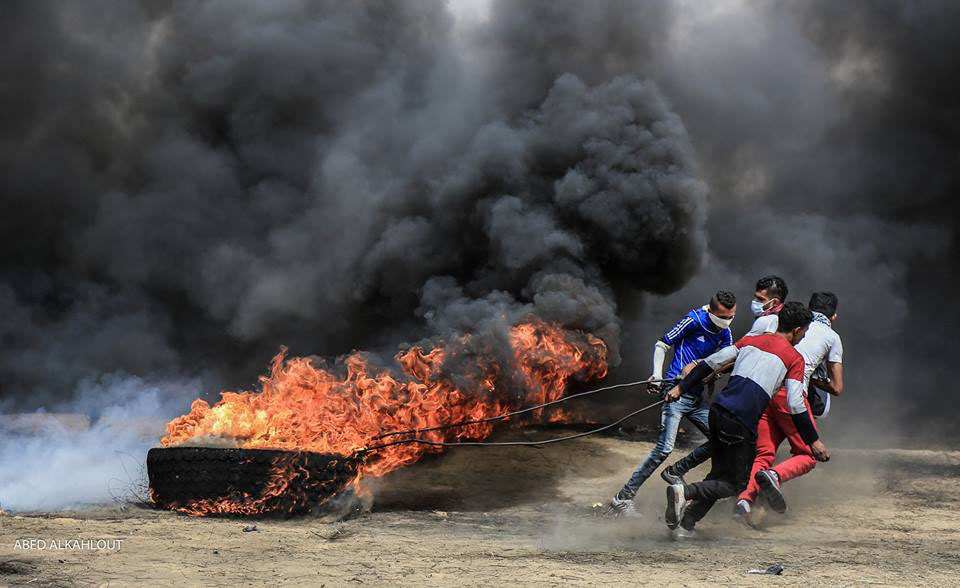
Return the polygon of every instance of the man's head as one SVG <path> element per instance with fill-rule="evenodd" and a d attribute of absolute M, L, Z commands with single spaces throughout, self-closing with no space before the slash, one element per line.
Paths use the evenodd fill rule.
<path fill-rule="evenodd" d="M 836 320 L 837 316 L 838 298 L 833 292 L 814 292 L 811 297 L 808 306 L 811 311 L 818 312 L 828 317 L 831 321 Z"/>
<path fill-rule="evenodd" d="M 732 292 L 720 290 L 711 298 L 709 305 L 709 316 L 714 325 L 721 329 L 728 328 L 735 316 L 736 312 L 736 297 Z"/>
<path fill-rule="evenodd" d="M 812 312 L 801 303 L 795 301 L 793 302 L 787 302 L 778 313 L 778 325 L 777 332 L 783 335 L 789 340 L 792 345 L 795 345 L 802 340 L 813 317 Z"/>
<path fill-rule="evenodd" d="M 778 276 L 774 275 L 768 275 L 760 279 L 756 284 L 754 298 L 751 304 L 751 308 L 755 315 L 758 316 L 774 309 L 780 305 L 786 300 L 788 292 L 787 286 L 784 280 Z"/>

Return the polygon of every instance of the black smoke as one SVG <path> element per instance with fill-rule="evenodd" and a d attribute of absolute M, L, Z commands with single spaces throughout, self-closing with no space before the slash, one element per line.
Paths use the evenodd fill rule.
<path fill-rule="evenodd" d="M 895 422 L 906 435 L 943 429 L 934 424 L 952 425 L 956 419 L 938 408 L 949 381 L 950 336 L 960 325 L 947 303 L 958 284 L 955 272 L 960 224 L 956 195 L 960 182 L 954 170 L 960 146 L 959 84 L 955 75 L 960 45 L 953 32 L 960 21 L 959 7 L 949 1 L 887 1 L 867 3 L 806 2 L 752 7 L 733 14 L 725 24 L 725 38 L 744 38 L 708 61 L 698 77 L 673 75 L 663 85 L 691 130 L 715 196 L 709 226 L 712 260 L 703 275 L 740 277 L 748 293 L 751 278 L 770 271 L 784 275 L 801 301 L 813 290 L 834 290 L 842 300 L 837 328 L 846 341 L 847 396 L 838 402 L 831 433 L 838 437 L 851 422 L 861 422 L 886 442 L 895 442 Z M 687 50 L 700 53 L 718 40 L 705 31 L 718 29 L 705 24 L 702 37 Z"/>
<path fill-rule="evenodd" d="M 956 423 L 950 411 L 941 410 L 950 389 L 951 338 L 960 326 L 951 305 L 958 285 L 955 268 L 960 253 L 957 164 L 960 143 L 960 82 L 957 77 L 959 7 L 948 1 L 829 2 L 825 0 L 788 3 L 698 2 L 581 4 L 551 3 L 556 32 L 557 53 L 589 54 L 590 40 L 610 39 L 606 52 L 591 61 L 613 76 L 628 68 L 656 81 L 686 124 L 711 195 L 707 233 L 709 246 L 703 267 L 685 287 L 665 299 L 620 289 L 625 354 L 619 377 L 648 376 L 652 341 L 692 306 L 703 304 L 718 287 L 735 291 L 745 304 L 758 277 L 775 272 L 788 280 L 792 298 L 805 301 L 813 290 L 832 290 L 840 296 L 840 318 L 836 326 L 846 344 L 847 397 L 838 400 L 828 436 L 840 437 L 849 429 L 870 428 L 883 443 L 899 443 L 897 435 L 948 430 Z M 658 42 L 649 53 L 619 40 L 623 24 Z M 733 330 L 743 334 L 752 320 L 744 303 Z M 510 3 L 494 14 L 527 13 L 527 3 Z M 574 58 L 570 67 L 592 69 Z M 603 23 L 585 33 L 583 23 Z M 642 23 L 654 22 L 652 34 Z M 508 16 L 515 23 L 527 17 Z"/>
<path fill-rule="evenodd" d="M 0 277 L 0 388 L 5 399 L 65 396 L 82 380 L 117 371 L 138 375 L 210 373 L 217 384 L 247 384 L 281 343 L 300 353 L 334 355 L 356 348 L 392 349 L 400 342 L 455 331 L 489 328 L 530 312 L 600 333 L 625 360 L 613 377 L 647 376 L 653 338 L 718 287 L 733 290 L 746 302 L 759 275 L 776 272 L 788 280 L 794 300 L 824 288 L 841 296 L 839 330 L 846 343 L 848 397 L 839 402 L 834 422 L 953 422 L 943 406 L 955 319 L 957 210 L 960 83 L 956 77 L 958 6 L 946 0 L 794 3 L 570 1 L 492 2 L 487 19 L 464 27 L 443 2 L 98 2 L 83 4 L 51 1 L 7 3 L 1 25 L 0 225 L 4 246 Z M 742 333 L 749 324 L 744 303 L 734 328 Z"/>
<path fill-rule="evenodd" d="M 615 20 L 627 3 L 601 7 L 600 18 L 564 32 L 566 50 L 557 51 L 557 29 L 571 25 L 552 3 L 529 4 L 529 24 L 517 23 L 517 7 L 503 4 L 487 28 L 460 35 L 444 2 L 253 1 L 93 2 L 39 1 L 8 2 L 0 28 L 0 124 L 0 228 L 4 252 L 0 268 L 0 395 L 18 408 L 45 404 L 109 374 L 159 377 L 203 374 L 216 385 L 247 385 L 281 344 L 305 354 L 335 355 L 357 348 L 385 350 L 426 337 L 497 329 L 530 314 L 602 336 L 618 363 L 621 326 L 618 310 L 622 288 L 664 293 L 683 285 L 698 268 L 705 249 L 706 184 L 700 180 L 685 127 L 659 89 L 626 59 L 605 60 L 611 44 L 649 54 L 659 41 Z M 618 38 L 596 39 L 594 27 L 619 26 Z"/>

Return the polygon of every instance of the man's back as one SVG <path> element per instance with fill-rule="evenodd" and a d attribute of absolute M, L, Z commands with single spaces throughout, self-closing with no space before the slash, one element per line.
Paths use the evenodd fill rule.
<path fill-rule="evenodd" d="M 799 387 L 803 381 L 804 367 L 804 359 L 793 346 L 784 338 L 775 334 L 765 334 L 754 336 L 744 336 L 735 345 L 739 350 L 728 385 L 715 397 L 715 402 L 735 415 L 742 424 L 755 431 L 758 422 L 770 399 L 783 384 L 785 379 L 794 380 Z"/>
<path fill-rule="evenodd" d="M 795 348 L 803 357 L 805 365 L 803 385 L 805 390 L 808 388 L 811 376 L 823 360 L 836 363 L 841 363 L 843 350 L 841 339 L 828 323 L 815 320 L 811 323 L 806 335 Z"/>

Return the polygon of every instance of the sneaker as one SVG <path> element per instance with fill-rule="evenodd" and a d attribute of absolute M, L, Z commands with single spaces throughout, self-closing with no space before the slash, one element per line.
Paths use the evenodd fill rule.
<path fill-rule="evenodd" d="M 755 479 L 761 489 L 763 495 L 772 510 L 781 514 L 785 513 L 787 509 L 787 505 L 780 487 L 779 477 L 774 470 L 761 470 L 755 474 Z"/>
<path fill-rule="evenodd" d="M 660 475 L 663 480 L 669 485 L 678 484 L 686 484 L 682 476 L 675 473 L 672 466 L 668 466 L 662 470 Z"/>
<path fill-rule="evenodd" d="M 637 517 L 641 516 L 634 503 L 632 499 L 622 499 L 616 494 L 610 501 L 606 514 L 612 517 Z"/>
<path fill-rule="evenodd" d="M 671 538 L 676 541 L 680 540 L 684 540 L 697 539 L 699 536 L 695 529 L 687 529 L 682 526 L 678 526 L 677 528 L 673 530 L 671 534 Z"/>
<path fill-rule="evenodd" d="M 672 484 L 666 488 L 667 506 L 665 514 L 665 521 L 668 527 L 672 530 L 677 528 L 683 516 L 687 503 L 684 493 L 684 486 L 681 484 Z"/>
<path fill-rule="evenodd" d="M 740 522 L 752 528 L 756 528 L 756 520 L 755 522 L 751 504 L 748 500 L 741 499 L 736 502 L 734 509 L 734 518 Z"/>

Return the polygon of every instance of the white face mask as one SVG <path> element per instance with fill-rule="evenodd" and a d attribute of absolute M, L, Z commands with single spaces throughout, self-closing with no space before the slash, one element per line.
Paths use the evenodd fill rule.
<path fill-rule="evenodd" d="M 751 310 L 756 318 L 762 315 L 766 311 L 765 307 L 766 303 L 761 302 L 755 299 L 751 301 Z"/>
<path fill-rule="evenodd" d="M 733 317 L 727 319 L 721 318 L 713 314 L 708 312 L 709 317 L 713 324 L 722 329 L 728 328 L 732 322 Z"/>

